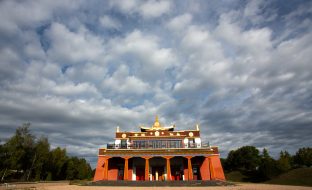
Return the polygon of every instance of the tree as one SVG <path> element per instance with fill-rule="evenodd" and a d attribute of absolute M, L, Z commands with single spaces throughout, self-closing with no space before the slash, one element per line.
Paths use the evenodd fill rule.
<path fill-rule="evenodd" d="M 37 180 L 41 180 L 46 179 L 46 178 L 48 174 L 48 166 L 50 149 L 50 145 L 47 138 L 45 137 L 40 137 L 37 141 L 35 146 L 36 158 L 34 167 L 35 173 L 35 179 Z"/>
<path fill-rule="evenodd" d="M 31 124 L 27 123 L 22 125 L 24 126 L 18 128 L 13 136 L 7 140 L 4 144 L 0 144 L 0 180 L 3 181 L 10 179 L 19 180 L 54 180 L 75 179 L 84 179 L 91 178 L 92 174 L 92 171 L 90 166 L 85 159 L 76 157 L 68 157 L 65 149 L 58 147 L 50 151 L 50 145 L 47 137 L 40 137 L 37 141 L 34 135 L 31 134 L 29 128 Z"/>
<path fill-rule="evenodd" d="M 32 164 L 34 152 L 35 137 L 29 132 L 30 123 L 26 123 L 21 127 L 19 127 L 16 131 L 14 136 L 9 139 L 5 146 L 7 150 L 7 155 L 8 153 L 9 157 L 7 161 L 7 167 L 11 170 L 22 173 L 22 178 L 26 179 Z"/>
<path fill-rule="evenodd" d="M 73 157 L 69 158 L 66 164 L 67 166 L 66 175 L 67 173 L 66 179 L 72 180 L 73 179 L 86 179 L 91 178 L 92 174 L 92 170 L 90 166 L 86 161 L 84 158 L 80 159 L 77 157 Z"/>
<path fill-rule="evenodd" d="M 264 159 L 269 159 L 272 157 L 268 154 L 270 153 L 268 151 L 265 147 L 262 152 L 261 158 L 262 157 Z"/>
<path fill-rule="evenodd" d="M 312 148 L 308 147 L 304 147 L 306 148 L 300 148 L 296 153 L 294 157 L 294 163 L 299 166 L 305 166 L 310 167 L 312 164 Z"/>
<path fill-rule="evenodd" d="M 81 158 L 80 160 L 79 158 L 78 164 L 78 168 L 77 166 L 78 172 L 78 176 L 75 178 L 82 179 L 87 179 L 91 177 L 92 170 L 90 166 L 86 161 L 85 159 Z"/>
<path fill-rule="evenodd" d="M 59 147 L 57 147 L 57 148 L 51 151 L 50 154 L 50 158 L 49 163 L 50 167 L 49 170 L 51 171 L 53 180 L 58 180 L 65 179 L 66 177 L 66 167 L 65 163 L 66 163 L 68 158 L 66 154 L 66 150 Z"/>
<path fill-rule="evenodd" d="M 220 158 L 221 164 L 224 170 L 228 170 L 227 167 L 226 158 Z"/>
<path fill-rule="evenodd" d="M 291 155 L 286 151 L 281 151 L 280 154 L 280 156 L 278 160 L 277 161 L 278 167 L 281 172 L 285 172 L 291 169 L 293 164 L 293 160 Z"/>
<path fill-rule="evenodd" d="M 258 172 L 261 178 L 262 178 L 265 180 L 271 179 L 276 176 L 280 174 L 281 173 L 277 165 L 277 161 L 272 158 L 269 154 L 267 150 L 267 149 L 264 148 L 261 157 L 261 161 L 258 170 Z"/>
<path fill-rule="evenodd" d="M 233 150 L 231 150 L 228 154 L 227 158 L 225 162 L 225 169 L 229 170 L 230 171 L 235 170 L 239 168 L 239 158 L 237 156 L 237 152 Z"/>
<path fill-rule="evenodd" d="M 68 160 L 66 164 L 67 166 L 66 175 L 66 179 L 68 180 L 72 180 L 76 178 L 77 174 L 77 170 L 73 159 L 75 158 L 71 158 L 69 159 Z"/>
<path fill-rule="evenodd" d="M 238 169 L 248 171 L 256 170 L 260 163 L 260 157 L 258 149 L 255 148 L 257 147 L 251 146 L 246 146 L 239 148 L 240 149 L 230 151 L 227 158 L 226 165 L 230 170 L 236 170 Z"/>
<path fill-rule="evenodd" d="M 4 145 L 0 145 L 0 181 L 2 182 L 4 179 L 9 173 L 8 168 L 9 170 L 9 155 L 7 149 L 8 148 Z"/>

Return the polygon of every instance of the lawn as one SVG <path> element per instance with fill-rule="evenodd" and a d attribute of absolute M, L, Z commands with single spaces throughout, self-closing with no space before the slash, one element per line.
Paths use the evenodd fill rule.
<path fill-rule="evenodd" d="M 294 169 L 287 172 L 278 176 L 276 178 L 266 181 L 260 183 L 275 184 L 287 185 L 306 186 L 312 186 L 312 168 L 297 168 L 299 169 Z M 231 171 L 233 172 L 226 173 L 226 178 L 228 181 L 239 182 L 249 182 L 256 181 L 256 180 L 247 176 L 243 174 L 239 171 Z"/>

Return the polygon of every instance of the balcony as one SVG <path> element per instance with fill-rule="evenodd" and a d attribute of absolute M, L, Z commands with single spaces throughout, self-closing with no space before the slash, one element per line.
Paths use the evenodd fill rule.
<path fill-rule="evenodd" d="M 123 144 L 119 144 L 111 143 L 107 144 L 107 149 L 183 149 L 190 148 L 194 149 L 199 148 L 210 148 L 209 142 L 207 143 L 190 143 L 186 144 L 180 143 L 172 143 L 168 142 L 156 143 L 149 143 L 145 142 L 143 143 L 139 143 Z"/>
<path fill-rule="evenodd" d="M 138 157 L 146 155 L 155 155 L 153 156 L 160 155 L 174 155 L 178 156 L 180 155 L 182 156 L 195 154 L 198 155 L 219 154 L 218 149 L 218 147 L 214 146 L 210 146 L 209 143 L 201 143 L 200 146 L 196 146 L 191 144 L 184 145 L 176 147 L 166 147 L 152 148 L 149 146 L 142 146 L 136 147 L 132 145 L 134 144 L 130 144 L 127 146 L 122 146 L 114 144 L 107 144 L 107 148 L 100 148 L 99 151 L 99 155 L 106 156 L 129 156 L 133 157 L 138 156 Z"/>

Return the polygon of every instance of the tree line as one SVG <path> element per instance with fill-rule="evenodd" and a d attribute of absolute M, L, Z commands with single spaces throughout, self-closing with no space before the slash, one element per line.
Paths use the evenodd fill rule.
<path fill-rule="evenodd" d="M 28 123 L 21 127 L 17 128 L 15 134 L 3 144 L 0 144 L 0 181 L 28 181 L 51 180 L 63 180 L 84 179 L 88 179 L 92 178 L 92 170 L 89 164 L 84 158 L 80 158 L 73 156 L 68 156 L 65 148 L 58 147 L 54 149 L 51 149 L 50 144 L 47 137 L 42 136 L 37 138 L 29 131 L 30 124 Z"/>
<path fill-rule="evenodd" d="M 246 181 L 253 181 L 257 182 L 264 181 L 272 179 L 277 176 L 290 170 L 302 167 L 311 167 L 312 163 L 312 148 L 308 147 L 300 148 L 293 156 L 286 151 L 281 151 L 277 160 L 271 157 L 267 149 L 264 148 L 261 153 L 255 146 L 243 146 L 243 147 L 230 151 L 226 159 L 221 159 L 223 167 L 226 173 L 233 171 L 238 171 L 247 176 Z"/>

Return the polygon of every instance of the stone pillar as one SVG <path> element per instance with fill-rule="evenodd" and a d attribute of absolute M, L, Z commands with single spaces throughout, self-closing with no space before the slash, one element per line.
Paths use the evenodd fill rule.
<path fill-rule="evenodd" d="M 167 181 L 171 181 L 172 180 L 171 176 L 171 172 L 170 159 L 173 157 L 169 156 L 165 156 L 164 158 L 166 159 L 166 163 L 167 175 Z"/>
<path fill-rule="evenodd" d="M 193 157 L 190 156 L 185 157 L 188 159 L 188 180 L 193 180 L 193 174 L 192 169 L 191 158 Z"/>
<path fill-rule="evenodd" d="M 145 181 L 149 181 L 149 159 L 152 157 L 143 157 L 145 160 Z"/>
<path fill-rule="evenodd" d="M 125 161 L 124 168 L 124 180 L 128 180 L 128 161 L 129 157 L 124 157 Z"/>

